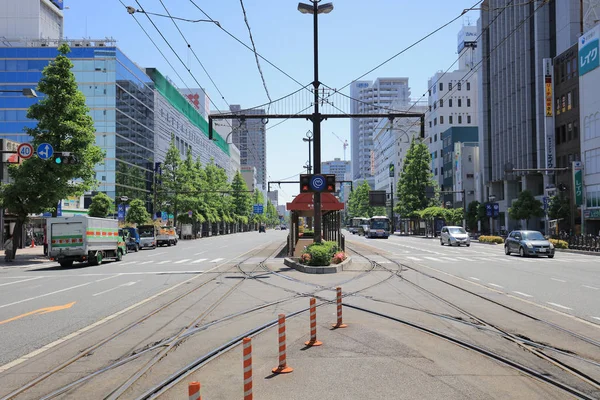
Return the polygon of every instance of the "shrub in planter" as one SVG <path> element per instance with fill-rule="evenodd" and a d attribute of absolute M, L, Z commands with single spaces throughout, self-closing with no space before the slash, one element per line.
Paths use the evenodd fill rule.
<path fill-rule="evenodd" d="M 310 255 L 311 259 L 310 260 L 309 265 L 314 266 L 326 266 L 330 265 L 330 263 L 332 256 L 329 249 L 325 245 L 321 244 L 316 245 L 308 246 L 307 250 Z"/>
<path fill-rule="evenodd" d="M 504 243 L 504 239 L 502 237 L 496 236 L 480 236 L 478 240 L 479 240 L 480 243 L 485 243 L 502 244 Z"/>
<path fill-rule="evenodd" d="M 302 254 L 300 259 L 300 263 L 305 264 L 309 264 L 311 260 L 311 255 L 309 253 L 305 253 L 303 254 Z"/>
<path fill-rule="evenodd" d="M 561 240 L 553 239 L 549 239 L 549 241 L 553 244 L 555 248 L 560 249 L 568 249 L 568 242 Z"/>
<path fill-rule="evenodd" d="M 339 264 L 346 260 L 347 258 L 346 254 L 344 252 L 340 251 L 340 252 L 335 253 L 331 261 L 332 261 L 333 264 Z"/>

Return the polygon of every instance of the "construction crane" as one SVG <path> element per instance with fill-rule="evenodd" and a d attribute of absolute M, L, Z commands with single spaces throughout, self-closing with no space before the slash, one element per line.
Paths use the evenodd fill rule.
<path fill-rule="evenodd" d="M 346 150 L 348 146 L 348 141 L 346 140 L 342 140 L 338 135 L 333 132 L 332 132 L 335 137 L 342 142 L 343 146 L 344 156 L 344 161 L 346 161 Z"/>

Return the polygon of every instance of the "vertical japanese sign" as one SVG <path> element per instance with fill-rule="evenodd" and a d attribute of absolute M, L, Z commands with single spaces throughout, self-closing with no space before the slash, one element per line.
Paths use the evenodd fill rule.
<path fill-rule="evenodd" d="M 463 190 L 462 169 L 462 147 L 460 142 L 456 142 L 458 143 L 454 143 L 454 158 L 453 162 L 454 166 L 454 182 L 453 187 L 454 191 L 459 192 Z M 462 201 L 462 193 L 456 193 L 455 195 L 456 201 Z"/>
<path fill-rule="evenodd" d="M 600 66 L 600 48 L 599 44 L 600 26 L 597 25 L 580 37 L 578 44 L 579 72 L 579 76 L 583 76 L 596 68 Z"/>
<path fill-rule="evenodd" d="M 573 183 L 575 204 L 577 206 L 581 206 L 583 203 L 583 165 L 581 161 L 573 161 L 572 164 Z"/>
<path fill-rule="evenodd" d="M 543 61 L 544 76 L 545 82 L 545 115 L 544 124 L 546 147 L 546 168 L 550 169 L 555 167 L 555 137 L 553 115 L 553 67 L 551 58 L 544 58 Z M 552 171 L 546 171 L 547 176 L 555 173 Z"/>

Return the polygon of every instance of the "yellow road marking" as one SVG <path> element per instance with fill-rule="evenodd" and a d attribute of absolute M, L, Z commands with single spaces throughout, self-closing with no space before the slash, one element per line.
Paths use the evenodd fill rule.
<path fill-rule="evenodd" d="M 0 325 L 10 322 L 36 314 L 44 314 L 71 308 L 76 302 L 72 302 L 63 305 L 47 307 L 36 310 L 16 316 L 9 319 L 3 320 L 5 321 L 0 321 Z"/>

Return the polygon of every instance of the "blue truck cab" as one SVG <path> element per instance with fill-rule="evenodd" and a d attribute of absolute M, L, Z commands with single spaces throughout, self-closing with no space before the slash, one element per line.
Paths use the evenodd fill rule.
<path fill-rule="evenodd" d="M 135 252 L 139 251 L 140 247 L 140 237 L 139 232 L 137 228 L 129 227 L 125 228 L 122 229 L 126 230 L 129 234 L 129 236 L 127 242 L 126 240 L 126 245 L 128 250 L 132 250 Z"/>

